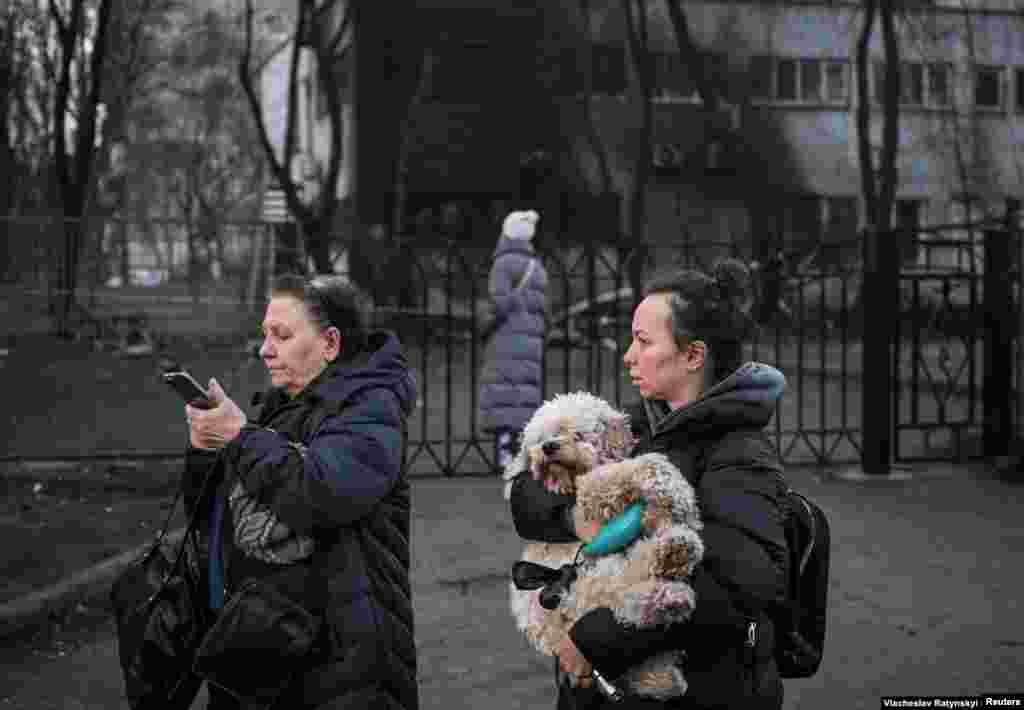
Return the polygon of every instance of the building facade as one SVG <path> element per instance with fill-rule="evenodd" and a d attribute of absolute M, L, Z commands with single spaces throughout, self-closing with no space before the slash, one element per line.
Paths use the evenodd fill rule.
<path fill-rule="evenodd" d="M 617 225 L 604 223 L 599 239 L 616 239 L 629 232 L 629 198 L 642 124 L 627 28 L 620 2 L 593 2 L 590 17 L 580 17 L 576 3 L 476 3 L 408 0 L 404 3 L 358 4 L 346 59 L 351 80 L 339 87 L 345 106 L 345 166 L 337 197 L 358 200 L 363 220 L 382 221 L 390 209 L 397 161 L 404 139 L 410 210 L 456 198 L 523 198 L 526 156 L 542 154 L 551 157 L 555 191 L 573 195 L 610 189 L 622 197 Z M 658 242 L 732 240 L 754 245 L 755 256 L 783 247 L 804 256 L 815 242 L 836 245 L 816 257 L 825 262 L 858 259 L 857 234 L 863 220 L 857 147 L 855 48 L 864 18 L 858 3 L 715 1 L 683 4 L 693 39 L 703 54 L 707 75 L 723 98 L 720 120 L 708 122 L 683 62 L 664 3 L 647 3 L 647 47 L 653 67 L 652 161 L 647 193 L 646 238 Z M 896 226 L 946 224 L 1003 212 L 1008 201 L 1024 194 L 1024 23 L 1020 11 L 987 3 L 952 7 L 924 3 L 900 12 L 901 89 Z M 301 134 L 307 165 L 321 164 L 327 151 L 317 88 L 309 65 L 302 67 Z M 881 146 L 882 48 L 877 27 L 870 44 L 871 144 Z M 276 59 L 267 65 L 263 85 L 267 112 L 280 111 L 287 68 Z M 411 113 L 408 104 L 419 87 L 418 58 L 427 49 L 434 60 L 429 84 Z M 413 22 L 396 22 L 397 14 L 408 14 Z M 602 162 L 610 184 L 599 175 Z"/>

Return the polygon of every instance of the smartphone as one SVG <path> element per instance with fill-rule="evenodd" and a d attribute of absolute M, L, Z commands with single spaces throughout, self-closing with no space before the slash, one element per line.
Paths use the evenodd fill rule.
<path fill-rule="evenodd" d="M 207 392 L 190 374 L 183 370 L 178 369 L 164 372 L 163 376 L 164 382 L 174 390 L 191 406 L 201 409 L 212 409 L 214 405 Z"/>

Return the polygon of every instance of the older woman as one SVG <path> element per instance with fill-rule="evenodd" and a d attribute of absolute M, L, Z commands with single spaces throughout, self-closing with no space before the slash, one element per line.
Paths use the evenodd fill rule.
<path fill-rule="evenodd" d="M 186 407 L 191 432 L 186 468 L 189 509 L 199 505 L 208 522 L 208 603 L 215 616 L 223 615 L 243 587 L 294 601 L 322 622 L 315 644 L 283 685 L 274 707 L 289 708 L 345 707 L 415 709 L 418 703 L 409 566 L 410 489 L 402 470 L 403 422 L 416 401 L 416 386 L 395 335 L 368 331 L 360 293 L 344 279 L 285 277 L 275 283 L 262 325 L 264 341 L 259 351 L 273 384 L 255 422 L 251 422 L 213 379 L 208 390 L 216 406 L 208 411 Z M 271 651 L 249 657 L 243 683 L 209 679 L 210 707 L 219 710 L 249 707 L 257 686 L 267 685 L 281 664 Z M 216 486 L 200 499 L 200 482 L 213 463 Z"/>
<path fill-rule="evenodd" d="M 662 452 L 683 472 L 696 490 L 704 524 L 705 555 L 692 580 L 698 601 L 688 622 L 663 628 L 639 629 L 622 625 L 607 608 L 595 610 L 579 618 L 558 653 L 563 678 L 558 707 L 595 708 L 608 703 L 588 681 L 593 668 L 612 682 L 627 669 L 660 652 L 678 650 L 689 689 L 681 698 L 664 701 L 628 697 L 617 708 L 743 708 L 749 710 L 776 710 L 782 706 L 782 687 L 773 655 L 773 629 L 769 614 L 786 600 L 788 565 L 783 527 L 784 485 L 777 453 L 763 431 L 773 415 L 786 383 L 781 373 L 768 365 L 742 362 L 742 347 L 746 324 L 744 289 L 749 275 L 741 263 L 727 259 L 710 274 L 682 270 L 650 280 L 632 321 L 632 341 L 623 361 L 643 400 L 630 422 L 640 441 L 633 453 Z M 574 530 L 571 498 L 546 492 L 530 475 L 519 475 L 512 486 L 511 507 L 517 530 L 526 539 L 560 542 L 591 538 L 595 531 Z"/>

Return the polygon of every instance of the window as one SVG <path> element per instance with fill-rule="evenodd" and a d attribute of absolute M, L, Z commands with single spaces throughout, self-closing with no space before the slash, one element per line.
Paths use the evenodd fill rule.
<path fill-rule="evenodd" d="M 917 243 L 920 226 L 920 220 L 922 201 L 911 199 L 896 199 L 894 207 L 894 225 L 896 233 L 896 237 L 899 241 L 899 252 L 903 263 L 915 263 L 917 256 Z"/>
<path fill-rule="evenodd" d="M 1024 112 L 1024 68 L 1016 68 L 1014 72 L 1015 84 L 1015 104 L 1017 112 Z"/>
<path fill-rule="evenodd" d="M 763 55 L 758 55 L 751 58 L 750 74 L 751 78 L 751 95 L 752 99 L 769 100 L 773 98 L 773 77 L 774 61 L 772 57 Z"/>
<path fill-rule="evenodd" d="M 460 103 L 476 103 L 482 100 L 480 95 L 483 90 L 496 88 L 497 83 L 480 81 L 479 68 L 493 65 L 494 57 L 490 47 L 485 43 L 474 40 L 465 39 L 460 41 L 449 41 L 440 45 L 436 50 L 431 78 L 431 90 L 429 99 L 437 102 Z"/>
<path fill-rule="evenodd" d="M 915 107 L 924 106 L 937 107 L 948 106 L 951 102 L 951 65 L 946 63 L 902 62 L 900 76 L 900 105 Z M 885 96 L 885 62 L 878 61 L 874 62 L 874 95 L 876 103 L 883 103 Z"/>
<path fill-rule="evenodd" d="M 951 89 L 952 65 L 947 63 L 936 63 L 928 65 L 928 104 L 932 106 L 947 106 L 951 104 Z"/>
<path fill-rule="evenodd" d="M 920 63 L 903 62 L 901 66 L 901 103 L 905 105 L 923 105 L 924 101 L 924 66 Z"/>
<path fill-rule="evenodd" d="M 861 243 L 858 237 L 858 223 L 857 198 L 848 196 L 828 196 L 822 198 L 823 223 L 824 227 L 815 263 L 823 269 L 854 263 L 861 257 Z"/>
<path fill-rule="evenodd" d="M 796 60 L 788 59 L 780 59 L 777 66 L 775 98 L 779 100 L 790 101 L 797 99 L 797 65 Z"/>
<path fill-rule="evenodd" d="M 999 67 L 987 66 L 975 67 L 974 80 L 974 102 L 976 107 L 997 108 L 1002 105 L 1001 94 L 1001 71 Z"/>
<path fill-rule="evenodd" d="M 759 56 L 753 58 L 751 68 L 753 98 L 757 99 L 814 104 L 827 103 L 847 103 L 849 96 L 849 83 L 848 64 L 847 60 L 807 58 L 796 59 Z"/>
<path fill-rule="evenodd" d="M 847 102 L 849 94 L 848 67 L 848 62 L 834 60 L 826 62 L 825 69 L 826 95 L 826 100 L 830 102 Z"/>
<path fill-rule="evenodd" d="M 651 52 L 654 74 L 654 97 L 661 99 L 684 99 L 689 98 L 695 93 L 695 83 L 690 79 L 688 69 L 683 63 L 677 52 Z"/>
<path fill-rule="evenodd" d="M 595 94 L 618 95 L 625 91 L 627 84 L 625 70 L 626 62 L 624 46 L 618 45 L 603 45 L 599 44 L 592 47 L 593 65 L 593 90 Z"/>
<path fill-rule="evenodd" d="M 822 62 L 817 59 L 801 59 L 799 63 L 800 69 L 800 98 L 804 101 L 820 101 L 822 98 Z"/>

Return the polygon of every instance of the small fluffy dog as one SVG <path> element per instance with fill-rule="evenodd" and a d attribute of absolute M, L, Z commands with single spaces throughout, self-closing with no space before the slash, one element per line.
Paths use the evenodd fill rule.
<path fill-rule="evenodd" d="M 704 554 L 699 532 L 702 526 L 693 490 L 681 472 L 661 453 L 625 458 L 634 441 L 626 415 L 598 397 L 581 392 L 556 397 L 541 406 L 524 428 L 521 452 L 505 471 L 507 498 L 514 478 L 525 471 L 552 491 L 576 496 L 574 511 L 577 530 L 590 530 L 594 522 L 605 524 L 638 500 L 645 502 L 641 535 L 623 550 L 600 556 L 579 555 L 581 544 L 532 543 L 526 546 L 522 559 L 556 569 L 581 558 L 576 579 L 555 610 L 544 609 L 539 601 L 540 590 L 521 590 L 511 585 L 511 608 L 518 627 L 539 652 L 553 657 L 574 622 L 591 609 L 610 608 L 620 622 L 644 628 L 686 620 L 694 608 L 694 593 L 687 580 Z M 681 695 L 687 690 L 677 652 L 660 654 L 631 669 L 617 682 L 639 695 L 663 699 Z"/>

